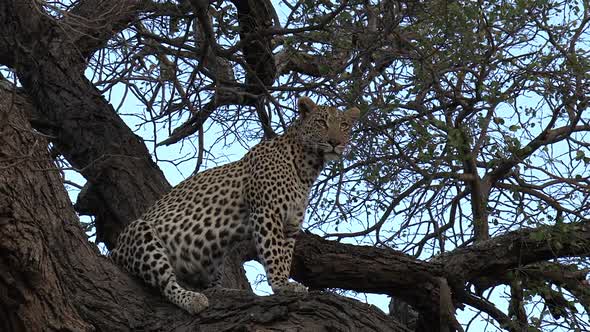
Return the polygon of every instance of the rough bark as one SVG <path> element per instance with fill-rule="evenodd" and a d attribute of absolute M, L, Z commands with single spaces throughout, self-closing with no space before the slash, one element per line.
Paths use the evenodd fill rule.
<path fill-rule="evenodd" d="M 54 263 L 67 249 L 62 245 L 66 243 L 85 242 L 79 224 L 76 219 L 62 184 L 59 175 L 47 152 L 47 144 L 46 139 L 32 131 L 20 108 L 27 105 L 17 94 L 11 96 L 4 91 L 0 97 L 0 292 L 0 331 L 89 330 L 90 325 L 81 318 L 63 286 L 64 277 L 60 266 Z M 73 236 L 66 236 L 67 231 Z"/>
<path fill-rule="evenodd" d="M 454 276 L 458 280 L 472 281 L 479 277 L 488 277 L 492 276 L 501 277 L 504 272 L 514 268 L 561 257 L 571 257 L 578 256 L 582 257 L 590 255 L 590 225 L 586 222 L 563 224 L 526 229 L 510 232 L 472 246 L 457 249 L 438 257 L 435 261 L 443 264 L 447 274 Z"/>
<path fill-rule="evenodd" d="M 253 94 L 262 94 L 265 90 L 264 85 L 269 86 L 273 84 L 276 74 L 276 66 L 274 57 L 272 51 L 272 35 L 257 33 L 272 27 L 278 20 L 272 4 L 267 0 L 231 0 L 237 9 L 240 28 L 240 41 L 248 69 L 246 76 L 246 91 Z"/>
<path fill-rule="evenodd" d="M 404 254 L 392 250 L 380 249 L 369 246 L 361 246 L 345 244 L 332 241 L 327 241 L 313 234 L 302 234 L 297 241 L 292 270 L 293 278 L 314 289 L 331 288 L 339 288 L 370 293 L 386 294 L 398 297 L 420 310 L 432 313 L 437 311 L 439 298 L 437 277 L 443 275 L 442 265 L 419 261 Z"/>

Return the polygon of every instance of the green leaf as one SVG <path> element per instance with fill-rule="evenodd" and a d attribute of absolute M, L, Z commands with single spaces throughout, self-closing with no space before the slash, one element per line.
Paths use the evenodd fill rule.
<path fill-rule="evenodd" d="M 499 117 L 494 117 L 493 121 L 494 121 L 495 124 L 503 125 L 505 122 L 505 120 L 503 118 Z"/>
<path fill-rule="evenodd" d="M 545 239 L 546 237 L 545 233 L 542 231 L 535 231 L 531 233 L 530 232 L 529 238 L 534 241 L 541 241 Z"/>
<path fill-rule="evenodd" d="M 554 249 L 560 250 L 563 249 L 563 244 L 562 246 L 561 242 L 557 241 L 554 241 L 553 243 Z"/>

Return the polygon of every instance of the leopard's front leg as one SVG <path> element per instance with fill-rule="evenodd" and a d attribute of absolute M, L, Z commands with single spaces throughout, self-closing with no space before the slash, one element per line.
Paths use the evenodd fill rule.
<path fill-rule="evenodd" d="M 253 229 L 253 234 L 259 259 L 262 264 L 264 265 L 268 280 L 274 293 L 289 292 L 307 292 L 306 287 L 296 282 L 289 282 L 290 270 L 295 238 L 286 238 L 284 228 L 279 215 L 269 208 L 266 209 L 258 209 L 251 212 L 250 217 Z"/>

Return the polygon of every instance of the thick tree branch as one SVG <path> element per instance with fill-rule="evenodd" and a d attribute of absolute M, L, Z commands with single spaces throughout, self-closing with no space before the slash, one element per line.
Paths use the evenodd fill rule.
<path fill-rule="evenodd" d="M 142 1 L 140 0 L 110 0 L 104 1 L 88 0 L 82 0 L 73 8 L 69 12 L 65 12 L 62 21 L 71 34 L 73 43 L 79 48 L 84 59 L 89 59 L 94 51 L 102 47 L 116 34 L 127 27 L 131 22 L 137 18 L 138 10 Z"/>
<path fill-rule="evenodd" d="M 369 246 L 358 246 L 323 240 L 318 236 L 310 234 L 301 234 L 297 240 L 292 271 L 292 277 L 313 289 L 334 288 L 339 288 L 361 292 L 385 294 L 391 295 L 401 299 L 419 310 L 424 310 L 431 312 L 438 310 L 438 281 L 436 277 L 444 275 L 440 265 L 419 261 L 407 255 L 391 250 L 381 249 Z"/>
<path fill-rule="evenodd" d="M 495 276 L 511 269 L 561 257 L 582 256 L 590 255 L 590 224 L 586 222 L 567 224 L 560 224 L 552 226 L 542 226 L 532 229 L 524 229 L 508 233 L 469 247 L 460 248 L 444 254 L 436 258 L 434 262 L 443 263 L 445 272 L 459 279 L 470 280 L 484 276 Z"/>
<path fill-rule="evenodd" d="M 267 35 L 260 33 L 271 28 L 275 23 L 276 14 L 272 5 L 269 0 L 231 0 L 237 9 L 240 28 L 240 39 L 249 41 L 241 46 L 248 68 L 246 68 L 246 92 L 254 94 L 262 94 L 264 91 L 264 86 L 268 86 L 272 85 L 276 77 L 276 68 L 275 61 L 272 51 L 272 35 Z"/>
<path fill-rule="evenodd" d="M 514 278 L 515 273 L 519 275 L 523 283 L 523 287 L 540 294 L 552 292 L 551 285 L 563 288 L 575 296 L 586 311 L 590 311 L 590 290 L 587 279 L 590 269 L 580 269 L 575 265 L 567 265 L 551 262 L 541 262 L 517 268 L 508 272 L 501 276 L 482 277 L 477 279 L 474 284 L 480 295 L 485 289 L 502 284 L 510 284 Z M 560 309 L 568 309 L 577 312 L 576 308 L 566 301 L 563 302 Z M 548 303 L 551 311 L 554 306 Z M 559 295 L 560 299 L 563 296 Z"/>

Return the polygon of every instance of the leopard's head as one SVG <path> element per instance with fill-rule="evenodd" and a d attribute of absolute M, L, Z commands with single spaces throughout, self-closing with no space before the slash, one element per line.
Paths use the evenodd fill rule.
<path fill-rule="evenodd" d="M 297 121 L 297 137 L 301 144 L 308 150 L 313 151 L 323 156 L 324 160 L 335 160 L 341 157 L 345 147 L 349 140 L 352 127 L 360 115 L 360 111 L 356 106 L 345 111 L 339 111 L 333 107 L 316 105 L 310 98 L 303 97 L 298 100 L 299 117 Z"/>

